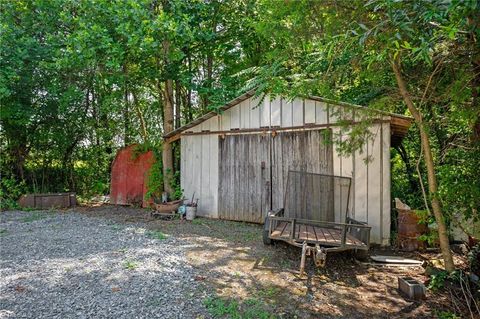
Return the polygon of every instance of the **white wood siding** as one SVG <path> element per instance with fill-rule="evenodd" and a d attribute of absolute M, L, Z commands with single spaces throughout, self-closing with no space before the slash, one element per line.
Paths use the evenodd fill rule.
<path fill-rule="evenodd" d="M 350 216 L 358 220 L 366 222 L 372 226 L 371 239 L 372 243 L 388 245 L 390 233 L 390 123 L 379 123 L 372 125 L 371 130 L 375 137 L 364 145 L 361 152 L 346 156 L 341 156 L 334 147 L 333 159 L 334 165 L 333 170 L 335 175 L 352 177 L 352 184 L 350 195 L 349 208 Z M 318 101 L 298 99 L 291 101 L 284 99 L 277 98 L 271 101 L 268 97 L 261 101 L 252 97 L 241 102 L 237 105 L 210 119 L 188 130 L 193 132 L 210 131 L 227 131 L 239 129 L 251 129 L 269 127 L 296 127 L 315 124 L 319 125 L 334 124 L 341 119 L 361 121 L 362 116 L 350 108 Z M 181 141 L 181 150 L 182 154 L 181 165 L 181 182 L 186 198 L 191 198 L 194 191 L 199 200 L 198 215 L 218 218 L 218 158 L 219 136 L 215 134 L 204 135 L 183 135 Z M 343 207 L 343 197 L 335 200 L 334 209 L 340 211 Z M 340 127 L 331 126 L 334 134 L 340 132 Z M 370 155 L 371 161 L 364 161 Z"/>

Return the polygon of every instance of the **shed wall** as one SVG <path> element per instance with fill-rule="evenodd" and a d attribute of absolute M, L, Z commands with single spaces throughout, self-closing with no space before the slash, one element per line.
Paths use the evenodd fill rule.
<path fill-rule="evenodd" d="M 335 148 L 333 154 L 333 171 L 335 175 L 352 177 L 352 184 L 349 206 L 350 215 L 355 219 L 369 223 L 372 227 L 371 238 L 372 243 L 387 245 L 390 237 L 390 123 L 374 123 L 370 129 L 374 138 L 365 144 L 362 151 L 348 156 L 341 156 Z M 334 124 L 341 120 L 361 120 L 361 116 L 352 109 L 319 101 L 297 99 L 293 101 L 277 98 L 271 101 L 267 98 L 262 101 L 252 97 L 188 130 L 197 133 L 204 131 L 225 131 L 247 129 L 284 127 L 282 128 L 305 126 L 305 130 L 313 124 L 318 125 Z M 218 218 L 218 178 L 219 150 L 218 134 L 187 135 L 183 134 L 181 140 L 181 182 L 186 197 L 191 198 L 194 192 L 199 199 L 197 215 Z M 340 134 L 340 128 L 333 126 L 332 131 L 343 138 Z M 339 199 L 335 207 L 340 207 L 344 201 Z M 226 134 L 240 134 L 233 131 Z M 364 160 L 370 157 L 370 161 Z"/>

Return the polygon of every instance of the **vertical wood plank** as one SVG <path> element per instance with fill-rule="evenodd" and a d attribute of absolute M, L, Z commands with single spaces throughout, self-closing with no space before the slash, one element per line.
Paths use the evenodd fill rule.
<path fill-rule="evenodd" d="M 363 153 L 356 151 L 354 155 L 354 177 L 353 184 L 355 197 L 354 204 L 354 210 L 355 218 L 359 221 L 368 222 L 368 206 L 367 202 L 368 190 L 368 175 L 367 166 L 364 160 L 366 156 L 367 152 L 367 145 L 365 144 L 362 148 Z"/>
<path fill-rule="evenodd" d="M 187 198 L 191 198 L 195 189 L 194 161 L 195 161 L 194 155 L 193 144 L 194 136 L 185 136 L 186 145 L 187 153 L 186 165 L 185 184 L 185 195 Z"/>
<path fill-rule="evenodd" d="M 270 125 L 273 126 L 280 126 L 281 124 L 281 98 L 277 97 L 271 101 L 270 102 L 271 116 Z"/>
<path fill-rule="evenodd" d="M 240 128 L 241 118 L 241 109 L 239 104 L 236 105 L 229 109 L 231 115 L 230 120 L 231 129 L 236 129 Z"/>
<path fill-rule="evenodd" d="M 186 166 L 187 152 L 185 143 L 186 143 L 185 137 L 182 137 L 180 140 L 181 153 L 180 164 L 180 184 L 182 189 L 185 190 L 186 184 L 185 178 L 186 174 Z"/>
<path fill-rule="evenodd" d="M 251 97 L 252 98 L 248 99 L 249 103 L 250 123 L 250 128 L 260 128 L 260 120 L 261 114 L 260 116 L 261 105 L 259 105 L 260 101 L 260 99 L 259 98 Z"/>
<path fill-rule="evenodd" d="M 304 100 L 297 98 L 292 101 L 292 113 L 293 111 L 292 118 L 292 125 L 295 126 L 302 126 L 304 123 Z"/>
<path fill-rule="evenodd" d="M 218 169 L 219 149 L 219 145 L 218 141 L 219 137 L 216 135 L 209 135 L 209 148 L 210 154 L 209 163 L 210 177 L 209 175 L 210 183 L 210 191 L 212 196 L 210 209 L 209 216 L 213 218 L 218 218 L 218 179 L 219 175 Z M 218 122 L 214 122 L 216 123 L 211 126 L 211 130 L 217 130 Z"/>
<path fill-rule="evenodd" d="M 343 198 L 342 193 L 342 189 L 340 184 L 335 186 L 334 197 L 334 210 L 335 222 L 341 222 L 342 218 L 342 200 Z M 342 176 L 342 158 L 337 150 L 337 146 L 333 144 L 332 154 L 333 152 L 333 174 L 337 176 Z M 340 132 L 340 128 L 336 127 L 332 127 L 332 135 L 337 136 Z"/>
<path fill-rule="evenodd" d="M 318 124 L 327 124 L 329 123 L 328 112 L 327 108 L 328 108 L 327 104 L 325 102 L 315 101 L 316 113 L 316 118 L 315 123 Z"/>
<path fill-rule="evenodd" d="M 381 145 L 382 147 L 381 132 L 381 124 L 376 124 L 371 127 L 370 131 L 374 134 L 374 138 L 368 142 L 368 154 L 370 160 L 368 164 L 368 223 L 372 226 L 371 235 L 371 241 L 378 244 L 381 244 L 382 238 L 382 219 L 381 221 L 382 216 L 381 212 L 382 206 L 381 188 L 382 178 L 381 165 L 382 167 L 382 152 Z"/>
<path fill-rule="evenodd" d="M 382 185 L 381 189 L 382 193 L 382 210 L 381 214 L 382 218 L 382 245 L 389 245 L 390 235 L 391 213 L 391 180 L 390 143 L 391 143 L 390 136 L 390 123 L 382 123 L 382 139 L 383 143 L 382 148 Z"/>
<path fill-rule="evenodd" d="M 210 157 L 211 153 L 210 144 L 210 135 L 206 134 L 199 136 L 201 147 L 200 151 L 201 153 L 201 167 L 199 172 L 196 173 L 200 175 L 200 181 L 197 192 L 198 192 L 199 203 L 198 204 L 197 210 L 200 216 L 206 216 L 211 217 L 212 208 L 211 204 L 214 200 L 213 195 L 210 189 Z M 210 130 L 209 122 L 207 121 L 202 124 L 205 124 L 202 129 L 206 130 Z"/>
<path fill-rule="evenodd" d="M 281 126 L 284 127 L 291 127 L 293 124 L 293 111 L 292 113 L 293 104 L 292 102 L 282 98 L 281 103 L 282 107 L 281 114 Z"/>
<path fill-rule="evenodd" d="M 263 127 L 270 127 L 270 111 L 271 113 L 270 105 L 270 101 L 268 96 L 266 96 L 261 104 L 260 115 L 260 126 Z"/>
<path fill-rule="evenodd" d="M 221 126 L 222 130 L 226 130 L 227 131 L 231 129 L 231 109 L 226 110 L 220 114 L 221 120 Z"/>
<path fill-rule="evenodd" d="M 342 118 L 343 114 L 342 115 L 343 108 L 340 106 L 334 104 L 328 103 L 328 107 L 329 123 L 332 124 L 338 123 Z"/>
<path fill-rule="evenodd" d="M 241 113 L 241 121 L 240 128 L 246 128 L 246 129 L 250 128 L 250 110 L 249 99 L 242 101 L 240 105 Z"/>
<path fill-rule="evenodd" d="M 306 98 L 304 107 L 305 109 L 305 124 L 312 124 L 316 122 L 316 114 L 315 101 L 307 99 Z"/>
<path fill-rule="evenodd" d="M 191 136 L 193 161 L 192 164 L 192 195 L 195 191 L 195 197 L 199 199 L 199 206 L 201 201 L 205 200 L 201 198 L 202 194 L 202 168 L 203 170 L 202 161 L 202 135 L 194 135 L 196 136 Z M 200 216 L 203 216 L 204 213 L 203 209 L 198 209 L 197 211 Z"/>

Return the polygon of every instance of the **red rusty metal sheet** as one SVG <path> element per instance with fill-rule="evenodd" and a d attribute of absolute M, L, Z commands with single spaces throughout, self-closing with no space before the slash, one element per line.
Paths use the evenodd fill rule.
<path fill-rule="evenodd" d="M 135 154 L 135 144 L 119 150 L 112 164 L 110 198 L 111 203 L 120 205 L 135 204 L 140 204 L 144 207 L 148 206 L 148 203 L 144 199 L 147 189 L 147 183 L 149 171 L 154 161 L 154 155 L 152 151 L 140 154 Z"/>

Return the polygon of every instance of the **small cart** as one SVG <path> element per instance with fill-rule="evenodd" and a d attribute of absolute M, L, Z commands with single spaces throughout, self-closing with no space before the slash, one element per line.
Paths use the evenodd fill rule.
<path fill-rule="evenodd" d="M 351 183 L 351 178 L 330 175 L 293 171 L 289 171 L 284 194 L 284 207 L 268 213 L 265 220 L 263 240 L 265 244 L 270 244 L 274 241 L 284 241 L 302 249 L 300 273 L 304 272 L 306 256 L 312 256 L 317 266 L 321 267 L 325 266 L 327 252 L 337 251 L 354 250 L 357 254 L 366 255 L 369 249 L 370 227 L 365 223 L 354 220 L 348 216 L 348 212 Z"/>

